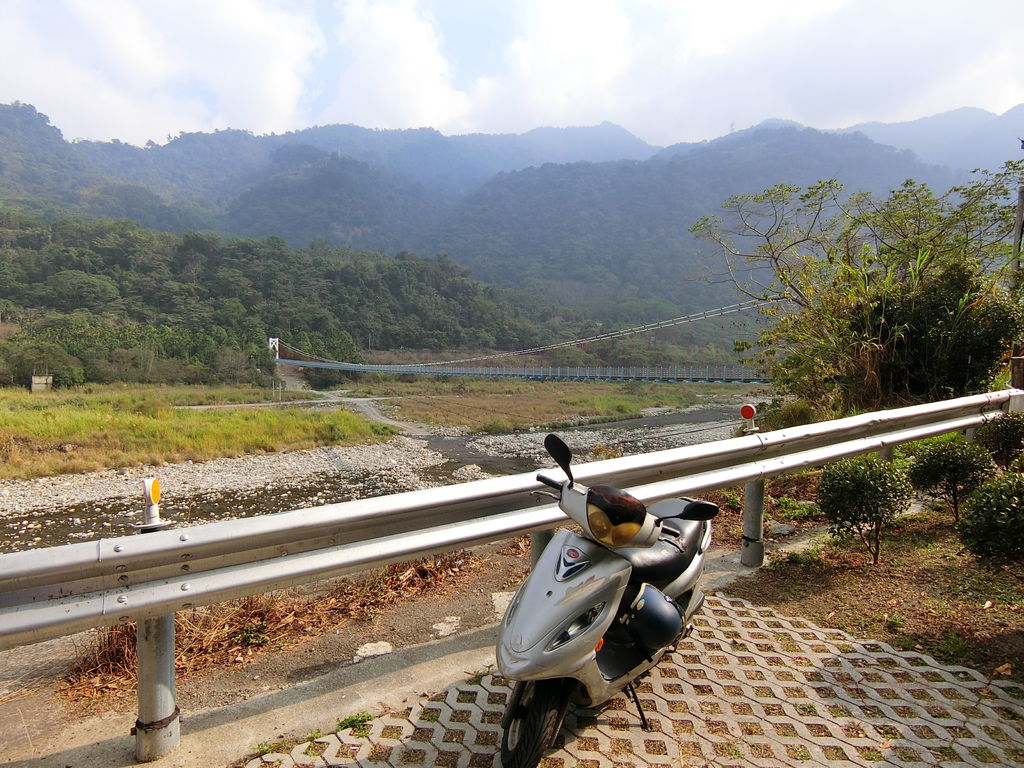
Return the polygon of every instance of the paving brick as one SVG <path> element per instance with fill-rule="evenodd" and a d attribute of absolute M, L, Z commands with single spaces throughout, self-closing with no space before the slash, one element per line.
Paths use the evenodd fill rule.
<path fill-rule="evenodd" d="M 542 761 L 541 768 L 614 768 L 618 766 L 737 766 L 763 768 L 798 766 L 1003 766 L 1024 764 L 1024 689 L 1010 682 L 990 681 L 971 669 L 944 666 L 927 656 L 852 637 L 736 599 L 710 595 L 693 634 L 638 684 L 639 698 L 652 727 L 644 732 L 631 702 L 621 695 L 599 710 L 570 713 L 554 749 Z M 310 766 L 450 766 L 454 768 L 499 767 L 500 723 L 510 683 L 488 673 L 453 686 L 405 712 L 387 714 L 369 723 L 365 739 L 345 732 L 294 747 L 288 754 L 269 754 L 249 761 L 247 768 Z"/>

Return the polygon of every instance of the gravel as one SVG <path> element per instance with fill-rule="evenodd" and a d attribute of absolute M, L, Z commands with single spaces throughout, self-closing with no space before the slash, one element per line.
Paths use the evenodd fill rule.
<path fill-rule="evenodd" d="M 0 481 L 0 546 L 0 551 L 51 544 L 54 535 L 61 541 L 95 536 L 98 529 L 127 525 L 127 518 L 141 514 L 143 478 L 158 477 L 162 492 L 162 504 L 168 512 L 176 509 L 186 523 L 190 508 L 213 503 L 229 509 L 203 519 L 250 514 L 255 507 L 277 504 L 289 509 L 360 497 L 383 495 L 455 482 L 465 482 L 491 476 L 477 465 L 453 466 L 447 457 L 428 447 L 424 441 L 400 435 L 386 442 L 219 459 L 203 462 L 137 467 L 26 480 Z M 581 461 L 664 449 L 735 436 L 736 420 L 675 424 L 572 429 L 559 431 Z M 491 456 L 521 458 L 543 467 L 552 464 L 543 449 L 543 432 L 473 437 L 466 442 L 471 451 Z M 63 526 L 60 531 L 46 532 L 55 525 Z"/>
<path fill-rule="evenodd" d="M 609 458 L 614 452 L 629 455 L 672 448 L 734 437 L 736 432 L 737 421 L 708 421 L 700 424 L 675 424 L 656 427 L 581 429 L 559 432 L 561 436 L 580 459 L 585 460 L 598 448 L 608 449 L 613 453 L 603 452 L 602 458 Z M 543 448 L 543 442 L 536 432 L 510 435 L 486 436 L 470 440 L 468 446 L 475 450 L 498 456 L 531 458 L 545 465 L 552 463 Z"/>
<path fill-rule="evenodd" d="M 359 482 L 370 476 L 387 477 L 387 486 L 378 490 L 392 492 L 424 487 L 423 470 L 445 462 L 442 455 L 425 447 L 423 442 L 404 437 L 397 437 L 387 442 L 354 446 L 333 446 L 307 450 L 159 466 L 147 466 L 33 479 L 0 482 L 0 517 L 44 510 L 54 511 L 70 507 L 119 499 L 142 499 L 143 478 L 158 477 L 164 503 L 210 492 L 227 493 L 293 484 L 300 485 L 327 477 Z"/>

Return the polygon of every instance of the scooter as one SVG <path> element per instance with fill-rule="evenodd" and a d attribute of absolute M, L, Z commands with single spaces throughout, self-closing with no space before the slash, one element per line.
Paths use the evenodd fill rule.
<path fill-rule="evenodd" d="M 705 601 L 699 583 L 711 537 L 711 520 L 719 511 L 712 502 L 685 498 L 663 500 L 648 507 L 630 494 L 608 486 L 587 487 L 573 482 L 571 449 L 559 438 L 549 433 L 543 445 L 567 477 L 563 483 L 539 472 L 536 479 L 558 492 L 533 491 L 557 499 L 560 509 L 581 527 L 582 535 L 564 529 L 556 532 L 539 557 L 531 573 L 512 598 L 501 625 L 496 649 L 498 673 L 515 682 L 503 717 L 502 762 L 505 768 L 534 768 L 557 736 L 570 706 L 595 709 L 625 689 L 637 707 L 644 730 L 650 729 L 633 685 L 676 643 L 692 631 L 691 619 Z"/>

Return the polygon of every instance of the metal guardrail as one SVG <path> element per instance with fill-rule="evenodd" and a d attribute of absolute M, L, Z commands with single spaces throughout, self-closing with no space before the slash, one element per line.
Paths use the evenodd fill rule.
<path fill-rule="evenodd" d="M 521 509 L 530 500 L 529 491 L 542 488 L 531 473 L 269 515 L 9 554 L 0 555 L 0 648 L 7 648 L 105 625 L 135 622 L 138 653 L 138 713 L 135 754 L 138 761 L 152 761 L 172 751 L 180 741 L 180 711 L 176 703 L 174 660 L 174 612 L 530 532 L 540 532 L 566 520 L 554 504 Z M 888 449 L 895 444 L 976 426 L 1007 411 L 1024 409 L 1024 390 L 1011 390 L 865 415 L 694 446 L 580 465 L 573 472 L 583 484 L 606 483 L 629 489 L 644 502 L 746 483 L 742 564 L 758 565 L 763 557 L 761 506 L 765 477 L 855 454 Z"/>
<path fill-rule="evenodd" d="M 564 521 L 564 515 L 552 504 L 531 506 L 530 491 L 542 488 L 533 472 L 256 517 L 0 555 L 0 649 L 18 646 L 95 627 L 123 623 L 344 574 L 376 566 L 542 530 Z M 1024 391 L 1011 390 L 892 410 L 714 442 L 575 466 L 576 479 L 585 484 L 605 483 L 628 489 L 645 502 L 740 484 L 929 436 L 975 427 L 1007 410 L 1024 409 Z"/>

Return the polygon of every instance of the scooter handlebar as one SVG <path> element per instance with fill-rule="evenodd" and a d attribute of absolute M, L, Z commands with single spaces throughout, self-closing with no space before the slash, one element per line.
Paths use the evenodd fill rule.
<path fill-rule="evenodd" d="M 536 479 L 548 486 L 557 490 L 562 490 L 563 484 L 540 473 L 537 473 Z"/>

